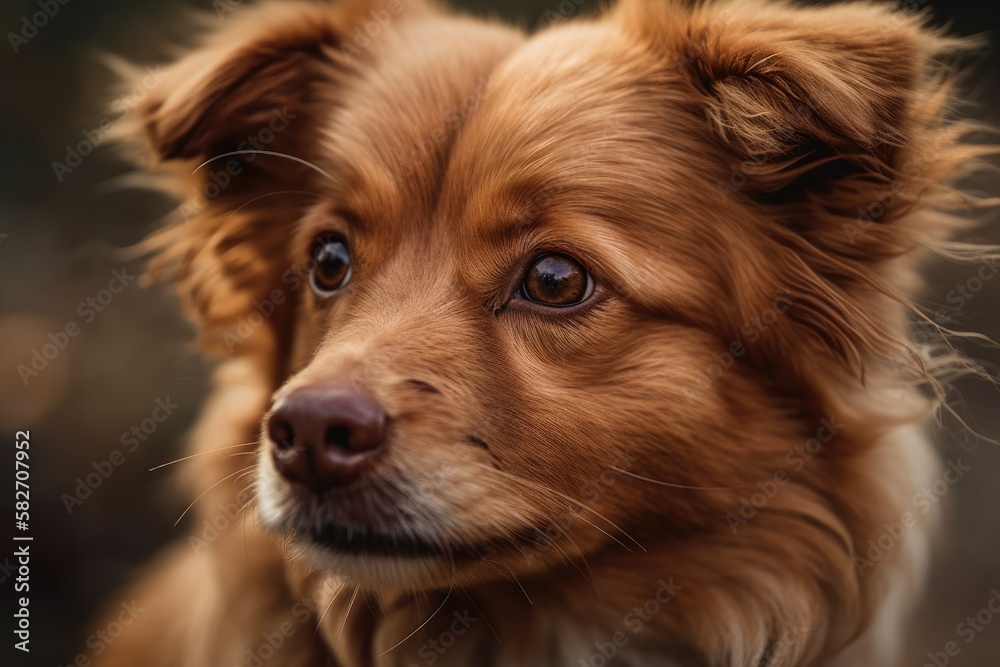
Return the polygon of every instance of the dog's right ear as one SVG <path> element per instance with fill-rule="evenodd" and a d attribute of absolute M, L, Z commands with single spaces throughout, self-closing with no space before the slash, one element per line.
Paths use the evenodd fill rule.
<path fill-rule="evenodd" d="M 315 199 L 309 184 L 316 173 L 310 165 L 319 159 L 324 123 L 338 106 L 342 80 L 362 71 L 372 60 L 379 40 L 389 39 L 396 23 L 427 12 L 421 0 L 352 0 L 334 5 L 296 0 L 238 7 L 218 24 L 212 16 L 204 40 L 164 69 L 161 81 L 117 128 L 123 143 L 138 151 L 160 171 L 172 177 L 167 188 L 185 198 L 174 223 L 154 234 L 145 245 L 154 255 L 147 275 L 152 281 L 175 280 L 185 311 L 199 324 L 202 349 L 227 355 L 247 355 L 265 349 L 260 358 L 280 358 L 274 347 L 287 348 L 302 274 L 289 275 L 293 263 L 289 231 Z M 274 301 L 278 292 L 282 305 L 261 313 L 260 304 Z"/>
<path fill-rule="evenodd" d="M 266 2 L 250 7 L 241 7 L 219 17 L 222 22 L 219 28 L 210 28 L 207 39 L 168 68 L 162 81 L 137 109 L 131 133 L 144 139 L 157 161 L 203 158 L 237 148 L 249 137 L 266 127 L 276 113 L 286 113 L 295 118 L 310 118 L 311 107 L 335 105 L 336 100 L 324 100 L 317 92 L 323 83 L 366 59 L 366 47 L 402 15 L 424 12 L 423 4 L 412 0 L 355 0 L 335 5 L 312 2 Z"/>

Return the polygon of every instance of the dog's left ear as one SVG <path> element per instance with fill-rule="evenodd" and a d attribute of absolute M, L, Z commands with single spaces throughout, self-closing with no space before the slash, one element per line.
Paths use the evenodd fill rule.
<path fill-rule="evenodd" d="M 692 149 L 718 157 L 710 171 L 700 175 L 705 186 L 720 190 L 720 196 L 743 203 L 745 225 L 759 224 L 771 271 L 746 270 L 742 275 L 757 276 L 734 287 L 746 296 L 745 311 L 730 323 L 727 335 L 738 336 L 741 324 L 767 309 L 792 285 L 797 297 L 787 313 L 751 351 L 763 366 L 781 368 L 790 345 L 816 344 L 805 358 L 823 360 L 828 350 L 861 376 L 870 358 L 911 358 L 886 325 L 886 313 L 907 301 L 918 283 L 909 268 L 921 254 L 913 249 L 942 243 L 969 221 L 950 212 L 976 203 L 951 185 L 977 158 L 998 152 L 997 147 L 966 142 L 965 137 L 976 124 L 951 118 L 957 79 L 949 63 L 978 42 L 949 37 L 928 25 L 926 13 L 909 13 L 866 1 L 804 7 L 768 0 L 724 0 L 689 3 L 678 0 L 622 0 L 614 15 L 622 29 L 637 37 L 660 62 L 664 81 L 680 105 L 670 113 L 687 114 Z"/>
<path fill-rule="evenodd" d="M 217 22 L 212 16 L 198 45 L 182 51 L 181 57 L 165 67 L 158 83 L 118 128 L 124 144 L 168 177 L 171 188 L 184 200 L 173 223 L 147 241 L 154 255 L 148 275 L 153 279 L 174 278 L 186 309 L 200 326 L 203 348 L 226 355 L 246 354 L 288 339 L 298 287 L 303 284 L 302 267 L 292 262 L 291 230 L 314 199 L 323 170 L 314 164 L 321 157 L 324 133 L 337 130 L 324 124 L 340 103 L 344 84 L 374 63 L 377 40 L 388 41 L 396 26 L 431 12 L 422 0 L 345 0 L 340 3 L 268 0 L 240 8 Z M 273 301 L 286 305 L 280 308 L 259 306 Z M 246 326 L 257 320 L 266 326 Z"/>
<path fill-rule="evenodd" d="M 705 128 L 735 176 L 732 188 L 761 202 L 794 205 L 807 199 L 836 213 L 856 215 L 857 200 L 871 203 L 873 189 L 885 188 L 916 153 L 934 149 L 953 90 L 940 61 L 969 46 L 966 40 L 954 39 L 926 26 L 924 15 L 895 12 L 885 6 L 859 2 L 808 8 L 763 1 L 699 3 L 692 8 L 675 1 L 624 0 L 617 12 L 626 29 L 638 32 L 692 92 L 696 113 L 706 120 Z M 865 191 L 861 197 L 844 196 L 845 188 Z M 924 167 L 935 167 L 938 162 L 935 155 Z"/>

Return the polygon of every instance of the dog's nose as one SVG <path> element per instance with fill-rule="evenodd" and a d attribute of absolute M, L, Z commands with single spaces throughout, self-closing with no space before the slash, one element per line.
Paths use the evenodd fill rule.
<path fill-rule="evenodd" d="M 345 485 L 357 478 L 376 455 L 384 449 L 387 417 L 377 401 L 367 394 L 345 385 L 326 385 L 299 389 L 280 400 L 267 419 L 267 432 L 272 442 L 274 461 L 279 472 L 290 481 L 308 486 L 318 491 L 332 487 Z"/>

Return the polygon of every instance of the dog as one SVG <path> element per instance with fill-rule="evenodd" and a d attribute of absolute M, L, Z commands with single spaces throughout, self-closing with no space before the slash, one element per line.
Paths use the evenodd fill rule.
<path fill-rule="evenodd" d="M 918 341 L 920 269 L 933 251 L 975 260 L 988 250 L 950 241 L 973 222 L 961 209 L 988 205 L 952 187 L 963 171 L 996 148 L 966 140 L 977 125 L 953 117 L 958 77 L 951 63 L 973 45 L 928 25 L 927 17 L 865 2 L 806 8 L 773 0 L 713 1 L 624 0 L 596 16 L 556 22 L 534 34 L 413 0 L 336 3 L 266 2 L 225 12 L 174 64 L 121 129 L 122 146 L 183 202 L 174 221 L 148 239 L 151 280 L 174 280 L 207 354 L 218 360 L 214 392 L 192 434 L 183 480 L 196 527 L 143 574 L 128 593 L 146 610 L 97 663 L 104 665 L 337 665 L 343 667 L 432 665 L 885 666 L 896 664 L 909 610 L 920 592 L 938 517 L 914 507 L 915 493 L 946 472 L 924 427 L 944 398 L 943 381 L 963 365 L 943 344 Z M 227 529 L 200 531 L 231 506 L 244 511 Z"/>

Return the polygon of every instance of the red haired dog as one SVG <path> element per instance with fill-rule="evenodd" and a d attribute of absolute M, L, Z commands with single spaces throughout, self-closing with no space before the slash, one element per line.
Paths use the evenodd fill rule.
<path fill-rule="evenodd" d="M 697 3 L 628 0 L 597 18 L 560 23 L 534 35 L 408 0 L 338 4 L 272 3 L 235 11 L 179 61 L 137 114 L 129 135 L 182 192 L 181 220 L 156 236 L 153 276 L 175 277 L 207 351 L 223 353 L 216 392 L 191 440 L 201 464 L 189 480 L 200 523 L 234 502 L 248 501 L 256 526 L 180 545 L 140 581 L 134 593 L 147 610 L 104 658 L 103 665 L 249 665 L 275 654 L 282 665 L 702 665 L 706 666 L 891 665 L 925 565 L 933 517 L 913 505 L 914 494 L 944 472 L 921 426 L 935 407 L 920 391 L 954 363 L 915 344 L 909 317 L 921 258 L 959 228 L 951 182 L 958 167 L 991 150 L 962 142 L 969 126 L 946 120 L 954 89 L 945 61 L 966 45 L 926 26 L 923 18 L 860 2 L 811 9 L 759 0 Z M 226 447 L 251 441 L 252 467 Z"/>

